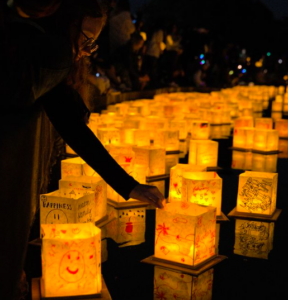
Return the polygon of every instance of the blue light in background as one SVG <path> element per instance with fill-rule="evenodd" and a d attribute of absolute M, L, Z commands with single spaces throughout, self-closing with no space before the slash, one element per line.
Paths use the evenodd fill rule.
<path fill-rule="evenodd" d="M 246 69 L 242 69 L 242 74 L 244 74 L 248 71 Z"/>
<path fill-rule="evenodd" d="M 200 59 L 203 59 L 204 58 L 204 54 L 200 54 Z"/>

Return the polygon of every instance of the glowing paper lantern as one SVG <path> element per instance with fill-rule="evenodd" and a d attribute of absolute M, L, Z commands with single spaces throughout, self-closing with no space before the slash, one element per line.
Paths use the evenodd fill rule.
<path fill-rule="evenodd" d="M 218 142 L 213 141 L 209 140 L 192 140 L 190 141 L 189 154 L 189 164 L 213 167 L 217 167 L 218 157 Z"/>
<path fill-rule="evenodd" d="M 280 138 L 283 137 L 288 137 L 288 120 L 284 119 L 280 119 L 275 121 L 275 129 L 279 132 L 279 136 Z"/>
<path fill-rule="evenodd" d="M 238 169 L 247 170 L 251 170 L 252 168 L 252 152 L 237 151 L 233 150 L 232 153 L 232 169 Z"/>
<path fill-rule="evenodd" d="M 260 129 L 273 129 L 273 119 L 271 118 L 256 118 L 255 121 L 255 128 Z"/>
<path fill-rule="evenodd" d="M 272 101 L 272 111 L 275 112 L 282 112 L 283 106 L 282 108 L 283 104 L 282 102 L 278 102 L 274 101 L 273 103 Z"/>
<path fill-rule="evenodd" d="M 185 120 L 180 120 L 177 119 L 170 121 L 170 129 L 177 130 L 179 131 L 179 139 L 181 140 L 186 139 L 187 135 L 187 124 Z"/>
<path fill-rule="evenodd" d="M 165 149 L 153 147 L 145 146 L 147 147 L 133 147 L 133 151 L 135 152 L 135 164 L 142 165 L 146 167 L 146 175 L 148 176 L 152 176 L 161 175 L 165 174 L 165 156 L 166 152 Z"/>
<path fill-rule="evenodd" d="M 179 158 L 185 158 L 186 155 L 188 151 L 188 147 L 187 142 L 186 140 L 182 141 L 180 139 L 179 144 L 179 152 L 180 150 Z"/>
<path fill-rule="evenodd" d="M 94 222 L 96 213 L 95 200 L 95 193 L 91 191 L 87 191 L 70 189 L 61 189 L 48 194 L 44 194 L 40 195 L 40 224 L 58 224 L 77 223 L 81 223 Z"/>
<path fill-rule="evenodd" d="M 97 131 L 97 136 L 101 142 L 104 146 L 111 144 L 116 145 L 120 144 L 120 132 L 118 129 L 114 128 L 98 128 Z"/>
<path fill-rule="evenodd" d="M 192 122 L 191 138 L 197 140 L 205 140 L 209 139 L 210 135 L 210 124 L 206 121 L 196 120 Z"/>
<path fill-rule="evenodd" d="M 279 136 L 279 134 L 277 130 L 267 130 L 255 129 L 254 136 L 253 148 L 254 150 L 267 151 L 273 151 L 278 150 Z"/>
<path fill-rule="evenodd" d="M 41 225 L 42 235 L 42 297 L 51 297 L 74 296 L 99 294 L 102 288 L 101 277 L 101 230 L 90 223 L 85 224 L 63 224 Z"/>
<path fill-rule="evenodd" d="M 137 129 L 123 129 L 123 127 L 120 131 L 121 141 L 121 143 L 134 145 L 139 146 L 149 146 L 150 144 L 150 135 L 149 130 Z"/>
<path fill-rule="evenodd" d="M 253 117 L 247 116 L 245 117 L 241 117 L 234 120 L 234 126 L 235 128 L 242 127 L 254 127 L 254 122 Z"/>
<path fill-rule="evenodd" d="M 225 137 L 230 136 L 231 132 L 231 124 L 222 124 L 221 127 L 221 135 Z"/>
<path fill-rule="evenodd" d="M 212 206 L 217 208 L 217 216 L 221 216 L 222 194 L 222 178 L 220 178 L 216 172 L 187 172 L 183 174 L 182 187 L 182 201 L 187 202 L 198 204 L 206 206 Z"/>
<path fill-rule="evenodd" d="M 155 243 L 155 257 L 182 264 L 191 266 L 195 266 L 215 255 L 216 216 L 216 208 L 202 206 L 185 202 L 173 202 L 166 205 L 164 209 L 156 209 L 156 220 Z"/>
<path fill-rule="evenodd" d="M 75 157 L 77 158 L 66 159 L 61 161 L 61 177 L 62 179 L 68 176 L 78 176 L 76 177 L 83 176 L 90 176 L 97 175 L 97 174 L 84 160 L 79 157 Z"/>
<path fill-rule="evenodd" d="M 117 243 L 125 243 L 125 246 L 137 245 L 145 242 L 145 229 L 146 209 L 142 207 L 143 208 L 114 208 L 108 205 L 109 218 L 115 218 L 114 220 L 106 225 L 107 231 L 107 237 L 111 238 Z"/>
<path fill-rule="evenodd" d="M 281 158 L 288 158 L 288 140 L 286 140 L 280 139 L 279 142 L 279 151 L 280 151 L 282 152 L 278 154 L 278 157 Z"/>
<path fill-rule="evenodd" d="M 212 269 L 209 270 L 196 277 L 173 270 L 155 266 L 154 269 L 154 300 L 165 299 L 169 300 L 180 299 L 186 300 L 199 299 L 207 300 L 212 299 L 213 276 L 214 270 Z"/>
<path fill-rule="evenodd" d="M 94 191 L 95 211 L 95 222 L 107 215 L 107 185 L 105 181 L 100 177 L 90 177 L 82 176 L 78 177 L 70 176 L 60 180 L 59 183 L 59 190 L 67 189 L 65 190 L 72 189 L 75 191 L 80 191 L 84 193 L 87 191 Z"/>
<path fill-rule="evenodd" d="M 238 127 L 236 128 L 234 128 L 233 139 L 233 147 L 238 148 L 248 149 L 252 149 L 253 148 L 254 134 L 255 129 L 254 128 Z"/>
<path fill-rule="evenodd" d="M 166 151 L 174 151 L 179 150 L 179 131 L 177 130 L 155 130 L 154 133 L 153 146 L 166 149 Z"/>
<path fill-rule="evenodd" d="M 169 197 L 169 202 L 181 201 L 182 197 L 182 186 L 183 174 L 186 172 L 204 172 L 206 171 L 206 167 L 194 165 L 186 164 L 177 164 L 175 167 L 171 168 L 170 173 Z"/>
<path fill-rule="evenodd" d="M 234 253 L 240 255 L 247 257 L 260 258 L 264 259 L 268 259 L 268 255 L 273 248 L 274 228 L 274 222 L 264 222 L 236 219 L 235 230 L 235 236 Z"/>
<path fill-rule="evenodd" d="M 278 156 L 277 154 L 271 155 L 266 155 L 255 153 L 253 153 L 252 156 L 252 168 L 250 168 L 254 171 L 263 172 L 276 172 L 277 170 L 277 166 Z"/>
<path fill-rule="evenodd" d="M 237 202 L 237 206 L 236 208 L 237 212 L 242 212 L 254 214 L 269 215 L 273 215 L 276 208 L 277 185 L 278 179 L 278 173 L 272 173 L 250 172 L 247 171 L 239 176 L 239 180 Z"/>

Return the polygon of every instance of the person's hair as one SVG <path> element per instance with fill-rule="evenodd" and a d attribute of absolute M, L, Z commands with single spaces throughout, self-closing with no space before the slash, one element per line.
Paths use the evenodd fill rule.
<path fill-rule="evenodd" d="M 122 11 L 126 11 L 130 12 L 131 11 L 131 7 L 130 2 L 129 0 L 118 0 L 115 8 L 115 12 L 116 14 L 122 12 Z"/>
<path fill-rule="evenodd" d="M 137 32 L 135 32 L 132 34 L 131 35 L 130 41 L 132 45 L 135 45 L 141 42 L 142 40 L 143 42 L 143 37 Z"/>

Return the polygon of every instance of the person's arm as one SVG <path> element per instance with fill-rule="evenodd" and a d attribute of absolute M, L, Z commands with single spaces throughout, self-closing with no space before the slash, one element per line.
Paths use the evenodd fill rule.
<path fill-rule="evenodd" d="M 110 155 L 101 143 L 84 122 L 83 115 L 84 111 L 82 105 L 80 104 L 82 100 L 77 92 L 62 83 L 42 97 L 44 108 L 50 120 L 58 132 L 67 144 L 82 158 L 110 185 L 113 189 L 127 200 L 129 199 L 129 195 L 134 188 L 140 184 L 125 172 Z"/>

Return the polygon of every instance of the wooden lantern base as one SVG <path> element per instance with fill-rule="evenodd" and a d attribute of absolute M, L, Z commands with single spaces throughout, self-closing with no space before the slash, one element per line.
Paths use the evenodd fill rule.
<path fill-rule="evenodd" d="M 146 182 L 149 183 L 153 182 L 160 181 L 170 178 L 170 174 L 164 174 L 160 175 L 152 176 L 147 176 L 146 178 Z"/>
<path fill-rule="evenodd" d="M 220 216 L 216 216 L 216 221 L 217 223 L 220 222 L 230 221 L 226 215 L 225 215 L 222 211 Z"/>
<path fill-rule="evenodd" d="M 257 220 L 268 221 L 272 222 L 277 221 L 282 211 L 281 209 L 276 209 L 274 213 L 270 216 L 271 215 L 263 215 L 250 213 L 238 212 L 235 207 L 228 215 L 230 217 L 245 219 Z"/>
<path fill-rule="evenodd" d="M 206 261 L 194 267 L 174 262 L 162 259 L 157 258 L 153 255 L 149 257 L 141 261 L 141 262 L 157 266 L 163 267 L 182 272 L 186 274 L 197 276 L 201 274 L 210 269 L 221 262 L 227 258 L 226 256 L 219 255 L 215 255 Z"/>
<path fill-rule="evenodd" d="M 32 300 L 71 300 L 75 299 L 80 300 L 88 300 L 86 299 L 93 300 L 101 300 L 99 299 L 106 300 L 112 300 L 111 296 L 108 290 L 105 282 L 102 276 L 102 289 L 101 294 L 88 295 L 80 296 L 59 297 L 50 297 L 46 298 L 42 296 L 41 285 L 41 279 L 39 278 L 33 278 L 32 281 L 31 288 Z"/>
<path fill-rule="evenodd" d="M 119 202 L 109 199 L 107 199 L 107 203 L 111 206 L 116 209 L 121 209 L 138 208 L 146 207 L 150 204 L 149 203 L 145 203 L 137 200 L 133 201 L 125 202 Z"/>

